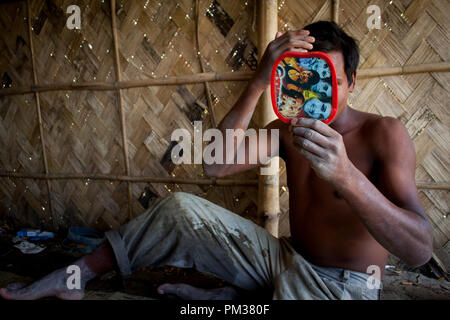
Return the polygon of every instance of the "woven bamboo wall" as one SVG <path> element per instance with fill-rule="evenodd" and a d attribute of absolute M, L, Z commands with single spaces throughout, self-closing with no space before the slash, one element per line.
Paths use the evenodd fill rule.
<path fill-rule="evenodd" d="M 38 84 L 89 81 L 116 81 L 109 1 L 54 1 L 31 1 L 31 12 Z M 440 0 L 346 1 L 340 1 L 339 22 L 347 32 L 359 41 L 361 49 L 361 68 L 449 61 L 449 2 Z M 124 174 L 125 170 L 118 100 L 114 91 L 59 91 L 40 94 L 45 143 L 50 173 L 93 173 Z M 415 75 L 382 77 L 359 80 L 349 104 L 358 109 L 401 119 L 414 141 L 417 153 L 417 180 L 433 182 L 449 182 L 449 73 L 424 73 Z M 117 1 L 118 44 L 122 80 L 128 80 L 200 73 L 200 67 L 195 44 L 195 0 L 145 1 Z M 171 134 L 175 128 L 186 128 L 193 132 L 192 121 L 203 120 L 204 129 L 210 126 L 210 114 L 203 109 L 206 104 L 204 85 L 200 83 L 190 85 L 160 86 L 122 90 L 131 175 L 186 177 L 203 177 L 201 165 L 175 166 L 170 162 Z M 103 230 L 118 226 L 128 220 L 127 182 L 103 181 L 59 180 L 50 182 L 52 214 L 50 210 L 46 183 L 40 180 L 0 178 L 0 211 L 7 217 L 13 217 L 17 223 L 56 228 L 79 224 Z M 200 0 L 200 51 L 205 63 L 205 71 L 252 71 L 256 65 L 256 26 L 254 6 L 255 0 Z M 0 168 L 6 171 L 44 173 L 35 96 L 30 94 L 0 97 Z M 3 31 L 0 37 L 0 73 L 3 87 L 17 87 L 33 84 L 25 2 L 0 4 L 0 23 Z M 200 195 L 237 213 L 255 219 L 257 198 L 257 187 L 211 187 L 191 185 L 132 183 L 132 211 L 136 215 L 143 211 L 146 203 L 175 191 L 182 190 Z M 297 29 L 313 21 L 332 18 L 332 1 L 279 0 L 279 30 Z M 450 227 L 447 216 L 449 209 L 448 191 L 420 190 L 420 197 L 433 224 L 436 247 L 448 252 Z M 210 82 L 214 110 L 219 121 L 232 106 L 245 86 L 245 82 Z M 70 30 L 65 27 L 67 5 L 79 4 L 82 15 L 82 30 Z M 369 31 L 366 26 L 368 4 L 378 4 L 382 11 L 382 29 Z M 280 189 L 282 214 L 280 230 L 282 235 L 288 235 L 288 189 Z M 254 171 L 239 175 L 244 178 L 257 178 Z"/>
<path fill-rule="evenodd" d="M 92 81 L 115 82 L 111 22 L 109 1 L 32 1 L 31 8 L 38 84 Z M 84 173 L 125 174 L 118 103 L 114 91 L 60 91 L 40 93 L 44 132 L 50 173 Z M 194 41 L 195 1 L 117 1 L 119 52 L 122 80 L 200 73 L 200 67 Z M 142 176 L 203 177 L 201 165 L 188 165 L 174 166 L 170 161 L 171 134 L 175 128 L 186 128 L 193 134 L 192 121 L 204 120 L 204 129 L 210 126 L 209 116 L 204 109 L 206 102 L 203 84 L 123 90 L 131 175 Z M 129 218 L 125 183 L 84 180 L 50 181 L 52 214 L 49 209 L 47 189 L 44 182 L 6 178 L 1 180 L 1 210 L 21 224 L 42 225 L 50 229 L 80 224 L 103 230 L 120 226 Z M 205 60 L 205 71 L 251 70 L 256 64 L 256 53 L 252 43 L 245 34 L 245 30 L 252 30 L 253 6 L 238 2 L 228 7 L 201 1 L 200 37 L 201 53 Z M 2 139 L 2 168 L 8 171 L 42 173 L 43 167 L 34 95 L 2 97 L 1 109 Z M 1 40 L 3 54 L 1 68 L 4 87 L 18 87 L 32 84 L 31 58 L 27 33 L 26 2 L 2 4 L 3 11 L 0 18 L 6 30 Z M 174 191 L 185 191 L 203 196 L 238 213 L 248 212 L 248 217 L 256 217 L 257 187 L 216 187 L 187 185 L 134 183 L 132 187 L 132 206 L 134 215 L 141 213 L 145 205 L 158 197 L 165 196 Z M 212 95 L 215 113 L 220 120 L 239 96 L 243 82 L 227 83 L 211 83 Z M 67 16 L 64 9 L 71 4 L 77 4 L 81 9 L 81 30 L 70 30 L 65 27 Z M 245 48 L 245 63 L 232 54 L 244 42 L 250 44 Z M 241 177 L 256 179 L 256 172 L 241 174 Z M 212 10 L 220 10 L 221 16 L 212 14 Z"/>

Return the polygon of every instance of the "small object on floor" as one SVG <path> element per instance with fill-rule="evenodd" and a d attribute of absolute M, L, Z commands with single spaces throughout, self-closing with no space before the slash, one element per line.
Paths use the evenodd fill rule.
<path fill-rule="evenodd" d="M 105 239 L 102 234 L 94 230 L 88 228 L 80 227 L 70 227 L 68 233 L 67 238 L 62 241 L 62 247 L 67 250 L 74 252 L 87 254 L 93 251 L 103 243 Z"/>
<path fill-rule="evenodd" d="M 30 241 L 39 241 L 46 240 L 50 239 L 54 237 L 54 233 L 52 232 L 44 231 L 42 232 L 41 232 L 36 236 L 29 238 Z"/>
<path fill-rule="evenodd" d="M 386 270 L 390 269 L 394 269 L 397 268 L 393 265 L 386 265 L 385 268 Z"/>
<path fill-rule="evenodd" d="M 42 251 L 47 247 L 43 246 L 40 246 L 30 242 L 24 240 L 17 244 L 13 246 L 17 248 L 23 253 L 26 254 L 36 254 Z"/>
<path fill-rule="evenodd" d="M 17 236 L 13 238 L 13 242 L 15 243 L 21 241 L 21 240 L 38 241 L 50 239 L 54 237 L 54 233 L 52 232 L 46 231 L 42 231 L 39 229 L 24 229 L 17 232 Z"/>
<path fill-rule="evenodd" d="M 37 235 L 41 232 L 40 229 L 23 229 L 17 232 L 17 236 L 22 237 L 32 237 L 39 236 Z"/>

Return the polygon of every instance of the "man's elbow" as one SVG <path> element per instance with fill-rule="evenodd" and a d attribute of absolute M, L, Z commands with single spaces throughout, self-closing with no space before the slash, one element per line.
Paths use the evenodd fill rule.
<path fill-rule="evenodd" d="M 409 259 L 405 259 L 405 262 L 409 267 L 414 268 L 418 268 L 424 265 L 431 260 L 432 256 L 432 250 L 427 249 L 422 252 L 418 254 L 417 254 L 413 257 L 407 258 Z"/>
<path fill-rule="evenodd" d="M 433 253 L 433 239 L 431 225 L 428 224 L 425 229 L 425 240 L 417 250 L 413 250 L 415 254 L 409 257 L 408 261 L 404 261 L 412 268 L 417 268 L 425 264 L 431 260 Z"/>

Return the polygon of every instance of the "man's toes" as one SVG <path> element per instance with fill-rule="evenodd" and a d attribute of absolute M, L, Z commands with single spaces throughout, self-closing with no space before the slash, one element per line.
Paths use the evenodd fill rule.
<path fill-rule="evenodd" d="M 157 291 L 159 292 L 157 293 L 163 294 L 170 298 L 178 297 L 184 300 L 190 300 L 194 298 L 195 299 L 196 292 L 196 288 L 186 284 L 178 283 L 180 284 L 164 284 L 158 287 Z"/>
<path fill-rule="evenodd" d="M 12 283 L 5 287 L 9 291 L 15 291 L 23 288 L 27 285 L 24 283 L 17 282 L 19 283 Z"/>
<path fill-rule="evenodd" d="M 5 298 L 6 299 L 5 295 L 7 291 L 6 288 L 0 288 L 0 297 Z"/>
<path fill-rule="evenodd" d="M 84 292 L 80 290 L 75 291 L 77 292 L 70 292 L 64 291 L 56 294 L 56 297 L 63 300 L 82 300 L 84 297 Z"/>
<path fill-rule="evenodd" d="M 17 291 L 25 287 L 27 285 L 24 283 L 11 283 L 4 288 L 0 288 L 0 297 L 2 297 L 5 299 L 15 299 L 17 296 Z"/>
<path fill-rule="evenodd" d="M 166 283 L 166 284 L 161 285 L 157 288 L 157 292 L 160 294 L 168 294 L 177 295 L 179 292 L 179 286 L 176 284 L 170 284 Z"/>
<path fill-rule="evenodd" d="M 0 296 L 5 299 L 9 300 L 18 299 L 20 298 L 20 294 L 19 296 L 15 291 L 11 290 L 8 289 L 10 288 L 1 288 L 0 291 Z"/>

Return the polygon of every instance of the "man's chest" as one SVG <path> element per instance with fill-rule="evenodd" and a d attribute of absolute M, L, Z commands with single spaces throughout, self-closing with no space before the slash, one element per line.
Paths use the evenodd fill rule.
<path fill-rule="evenodd" d="M 315 175 L 314 171 L 305 157 L 299 153 L 299 146 L 293 144 L 293 136 L 287 135 L 282 138 L 282 146 L 283 150 L 282 154 L 286 164 L 289 185 L 306 190 L 315 187 L 322 189 L 326 189 L 329 184 L 324 181 Z M 377 166 L 376 165 L 376 157 L 366 138 L 357 132 L 343 136 L 344 143 L 347 156 L 354 166 L 374 183 L 376 183 Z M 332 193 L 334 189 L 330 189 Z"/>

